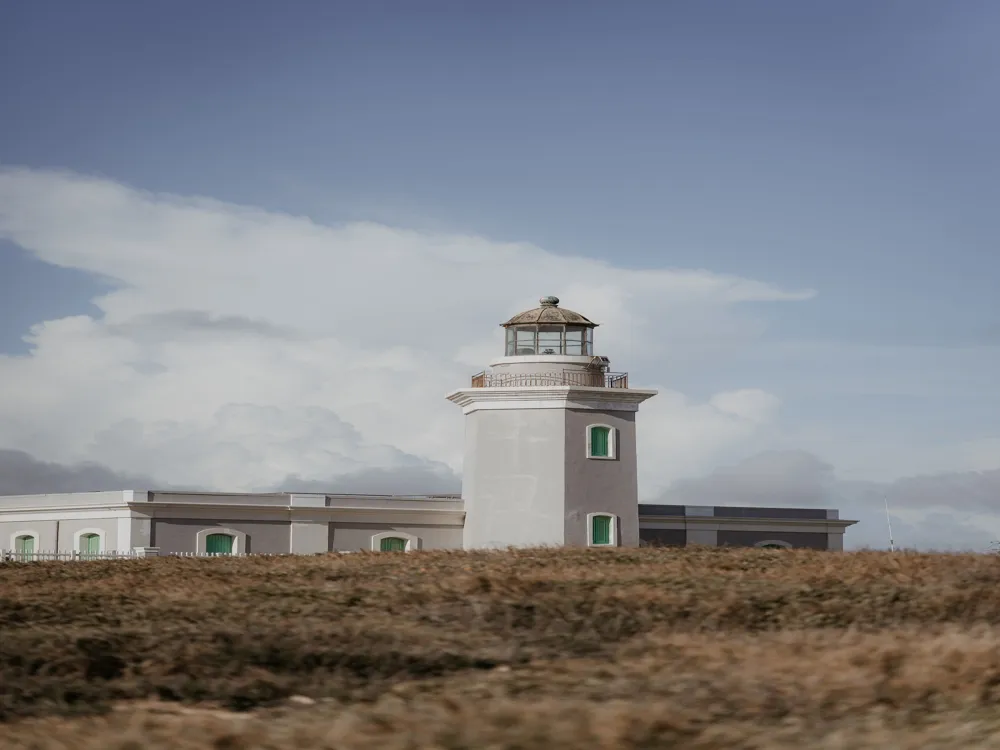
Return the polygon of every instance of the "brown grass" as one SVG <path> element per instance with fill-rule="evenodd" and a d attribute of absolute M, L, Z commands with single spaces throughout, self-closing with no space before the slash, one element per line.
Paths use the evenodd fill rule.
<path fill-rule="evenodd" d="M 143 748 L 336 748 L 540 750 L 544 748 L 974 748 L 1000 745 L 1000 556 L 693 549 L 557 550 L 485 554 L 434 552 L 304 557 L 49 563 L 0 567 L 0 748 L 124 750 Z"/>

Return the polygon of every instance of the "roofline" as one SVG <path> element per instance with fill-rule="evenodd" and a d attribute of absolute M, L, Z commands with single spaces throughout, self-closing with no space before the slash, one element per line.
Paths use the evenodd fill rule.
<path fill-rule="evenodd" d="M 505 328 L 513 326 L 536 326 L 540 325 L 553 326 L 571 326 L 589 328 L 598 328 L 600 324 L 586 319 L 587 323 L 573 322 L 572 323 L 563 321 L 555 322 L 541 322 L 537 321 L 531 322 L 512 322 L 513 318 L 504 323 L 498 325 Z"/>
<path fill-rule="evenodd" d="M 392 499 L 390 498 L 411 499 L 461 499 L 461 493 L 409 494 L 363 493 L 340 493 L 286 490 L 271 492 L 230 492 L 199 490 L 142 490 L 157 495 L 192 495 L 234 497 L 244 496 L 251 497 L 284 497 L 292 495 L 308 495 L 323 496 L 331 498 L 340 498 L 359 497 Z M 58 493 L 62 494 L 77 494 L 75 493 Z"/>

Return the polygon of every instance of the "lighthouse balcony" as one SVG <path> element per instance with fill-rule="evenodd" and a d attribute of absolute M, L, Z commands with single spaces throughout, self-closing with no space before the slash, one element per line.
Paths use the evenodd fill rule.
<path fill-rule="evenodd" d="M 549 372 L 493 372 L 483 371 L 471 377 L 471 388 L 501 388 L 524 387 L 566 386 L 628 389 L 628 374 L 599 371 L 573 370 L 564 370 Z"/>

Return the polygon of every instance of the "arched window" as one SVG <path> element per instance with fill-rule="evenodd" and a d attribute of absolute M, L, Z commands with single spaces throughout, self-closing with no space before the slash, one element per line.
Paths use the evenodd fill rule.
<path fill-rule="evenodd" d="M 616 455 L 616 430 L 609 425 L 595 424 L 587 426 L 587 457 L 597 459 L 614 459 Z"/>
<path fill-rule="evenodd" d="M 195 553 L 199 555 L 241 555 L 250 553 L 250 537 L 244 532 L 235 529 L 216 526 L 205 528 L 197 532 L 195 542 Z"/>
<path fill-rule="evenodd" d="M 400 537 L 383 537 L 380 541 L 380 551 L 406 551 L 407 545 L 407 540 Z"/>
<path fill-rule="evenodd" d="M 609 513 L 590 513 L 587 517 L 588 546 L 617 546 L 617 516 Z"/>
<path fill-rule="evenodd" d="M 234 536 L 223 533 L 208 534 L 205 541 L 206 551 L 207 554 L 216 554 L 229 555 L 233 553 L 234 545 Z"/>
<path fill-rule="evenodd" d="M 97 527 L 83 528 L 74 532 L 73 537 L 73 548 L 79 555 L 97 555 L 102 553 L 106 548 L 106 541 L 104 529 Z"/>
<path fill-rule="evenodd" d="M 16 554 L 31 556 L 39 551 L 39 535 L 37 531 L 28 529 L 21 529 L 13 532 L 10 537 L 10 547 Z"/>
<path fill-rule="evenodd" d="M 80 535 L 78 550 L 81 554 L 90 555 L 95 555 L 101 553 L 101 537 L 96 533 L 85 533 Z"/>
<path fill-rule="evenodd" d="M 35 546 L 36 540 L 34 536 L 28 535 L 20 535 L 15 538 L 14 550 L 17 554 L 26 555 L 31 555 L 36 551 Z"/>
<path fill-rule="evenodd" d="M 408 552 L 420 548 L 420 539 L 404 532 L 394 530 L 379 533 L 372 536 L 371 545 L 372 551 L 401 551 Z"/>

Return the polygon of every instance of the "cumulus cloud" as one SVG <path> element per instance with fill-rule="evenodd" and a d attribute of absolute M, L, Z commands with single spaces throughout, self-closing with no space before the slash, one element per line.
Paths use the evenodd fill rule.
<path fill-rule="evenodd" d="M 461 477 L 446 467 L 414 466 L 394 469 L 365 469 L 351 473 L 334 476 L 329 479 L 305 480 L 295 476 L 289 476 L 272 488 L 284 491 L 341 494 L 441 495 L 448 494 L 459 494 L 461 490 Z"/>
<path fill-rule="evenodd" d="M 0 495 L 38 494 L 70 492 L 103 491 L 127 489 L 139 489 L 149 486 L 150 478 L 116 472 L 104 466 L 94 463 L 82 463 L 69 466 L 39 461 L 22 451 L 0 450 Z"/>
<path fill-rule="evenodd" d="M 633 384 L 661 389 L 640 415 L 642 492 L 655 493 L 679 477 L 707 470 L 767 435 L 780 404 L 778 395 L 738 387 L 698 402 L 658 382 L 668 356 L 691 364 L 761 335 L 762 323 L 744 303 L 805 301 L 811 290 L 786 290 L 765 282 L 698 270 L 624 269 L 596 260 L 559 256 L 527 243 L 493 241 L 479 236 L 409 231 L 372 223 L 325 226 L 303 218 L 200 198 L 153 194 L 108 180 L 61 172 L 3 168 L 0 172 L 0 238 L 10 240 L 47 263 L 79 269 L 107 279 L 112 290 L 93 301 L 102 314 L 42 321 L 28 332 L 29 354 L 0 357 L 0 447 L 18 448 L 48 462 L 97 462 L 114 472 L 138 472 L 160 483 L 238 490 L 277 485 L 291 478 L 305 487 L 343 477 L 387 476 L 393 472 L 423 472 L 431 477 L 455 477 L 461 470 L 463 417 L 444 397 L 503 350 L 498 323 L 550 293 L 599 322 L 597 349 L 632 374 Z"/>

